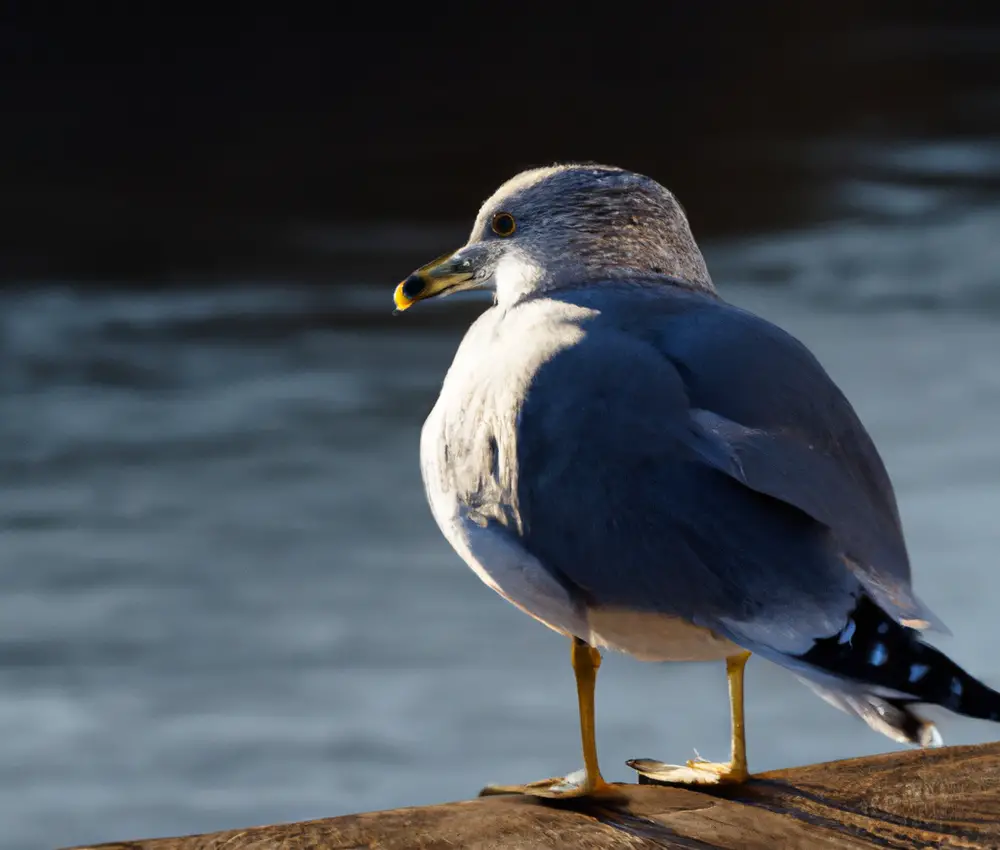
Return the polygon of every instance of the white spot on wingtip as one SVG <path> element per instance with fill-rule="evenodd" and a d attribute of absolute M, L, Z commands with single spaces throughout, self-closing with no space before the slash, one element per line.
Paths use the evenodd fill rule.
<path fill-rule="evenodd" d="M 953 696 L 960 698 L 963 692 L 963 684 L 959 677 L 955 676 L 952 680 L 950 690 Z"/>
<path fill-rule="evenodd" d="M 926 723 L 920 732 L 920 742 L 921 746 L 929 748 L 935 748 L 944 746 L 943 738 L 937 728 L 933 723 Z"/>
<path fill-rule="evenodd" d="M 884 644 L 880 643 L 876 643 L 872 648 L 869 658 L 870 665 L 875 666 L 880 666 L 884 664 L 888 658 L 888 652 Z"/>
<path fill-rule="evenodd" d="M 838 638 L 838 644 L 849 644 L 856 630 L 856 624 L 853 620 L 849 620 L 847 624 L 841 632 Z"/>
<path fill-rule="evenodd" d="M 917 683 L 929 670 L 929 665 L 917 663 L 911 664 L 909 675 L 909 683 Z"/>
<path fill-rule="evenodd" d="M 886 634 L 889 629 L 889 624 L 884 622 L 879 624 L 877 628 L 877 634 Z"/>

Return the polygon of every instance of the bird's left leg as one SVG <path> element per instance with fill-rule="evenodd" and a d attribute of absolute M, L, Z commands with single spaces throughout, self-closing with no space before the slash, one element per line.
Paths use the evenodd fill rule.
<path fill-rule="evenodd" d="M 601 794 L 615 794 L 614 790 L 602 777 L 599 768 L 596 747 L 594 697 L 597 671 L 601 663 L 600 651 L 574 636 L 571 658 L 576 680 L 579 708 L 579 715 L 584 764 L 584 769 L 568 776 L 542 780 L 521 785 L 505 786 L 490 785 L 480 792 L 481 796 L 501 794 L 526 794 L 550 798 L 570 798 Z"/>
<path fill-rule="evenodd" d="M 642 776 L 660 782 L 686 784 L 732 784 L 744 782 L 749 778 L 746 751 L 744 712 L 744 672 L 746 663 L 750 656 L 749 651 L 726 658 L 731 714 L 731 757 L 729 763 L 714 763 L 698 759 L 688 761 L 686 766 L 671 765 L 648 759 L 629 760 L 628 764 Z"/>

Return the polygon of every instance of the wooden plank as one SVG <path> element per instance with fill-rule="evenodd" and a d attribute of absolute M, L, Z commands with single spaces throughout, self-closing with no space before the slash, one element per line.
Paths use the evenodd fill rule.
<path fill-rule="evenodd" d="M 307 822 L 247 828 L 197 836 L 143 840 L 97 845 L 102 850 L 343 850 L 348 848 L 504 850 L 508 848 L 572 848 L 582 850 L 661 848 L 760 850 L 776 848 L 830 850 L 850 848 L 1000 848 L 1000 748 L 1000 744 L 912 751 L 771 772 L 757 776 L 743 786 L 703 791 L 648 785 L 617 785 L 621 799 L 554 804 L 521 797 L 492 797 L 435 806 L 359 814 Z"/>

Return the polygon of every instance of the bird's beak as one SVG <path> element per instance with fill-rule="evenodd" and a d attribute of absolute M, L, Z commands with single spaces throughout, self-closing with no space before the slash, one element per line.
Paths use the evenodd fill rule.
<path fill-rule="evenodd" d="M 416 270 L 397 286 L 394 293 L 394 301 L 397 312 L 404 311 L 417 301 L 465 289 L 471 289 L 480 284 L 476 279 L 477 263 L 469 246 L 435 260 Z"/>

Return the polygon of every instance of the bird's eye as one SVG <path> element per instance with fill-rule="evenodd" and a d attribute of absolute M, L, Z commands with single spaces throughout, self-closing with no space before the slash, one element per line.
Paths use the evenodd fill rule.
<path fill-rule="evenodd" d="M 507 237 L 512 235 L 516 229 L 516 223 L 514 218 L 510 213 L 504 212 L 499 212 L 494 215 L 492 219 L 491 226 L 494 233 L 502 237 Z"/>

